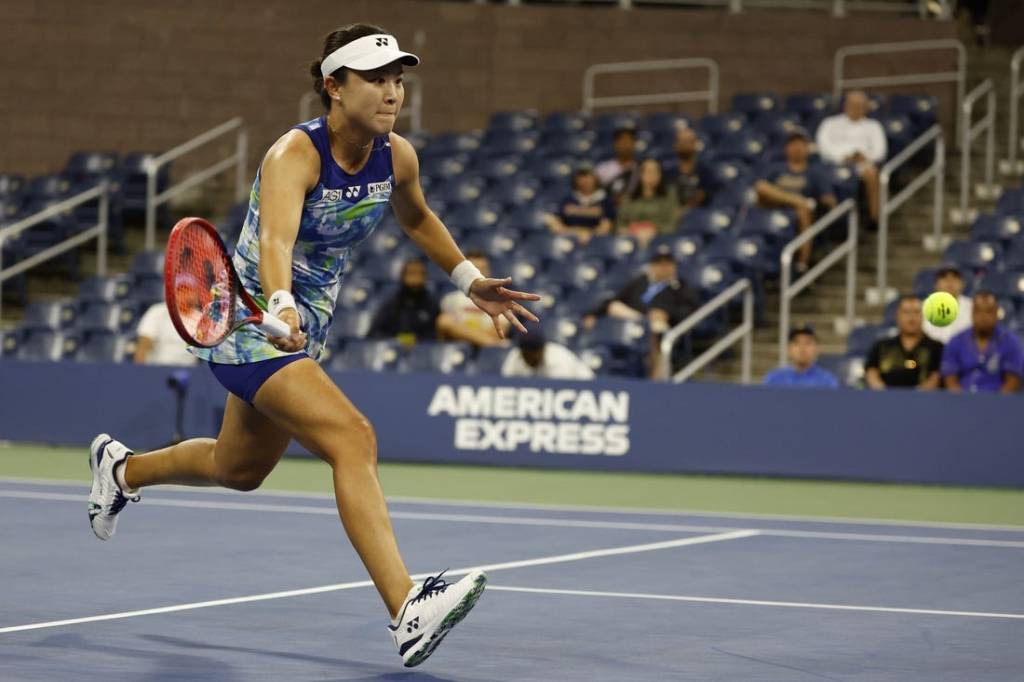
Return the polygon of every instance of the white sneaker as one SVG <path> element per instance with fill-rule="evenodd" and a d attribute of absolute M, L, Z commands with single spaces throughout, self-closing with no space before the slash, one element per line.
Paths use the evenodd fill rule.
<path fill-rule="evenodd" d="M 427 578 L 422 585 L 415 585 L 411 590 L 402 608 L 389 628 L 405 667 L 414 667 L 428 658 L 452 628 L 462 620 L 474 606 L 484 590 L 487 579 L 485 572 L 477 570 L 470 573 L 457 583 L 451 584 L 441 580 L 444 573 Z"/>
<path fill-rule="evenodd" d="M 117 517 L 128 501 L 139 502 L 140 496 L 129 491 L 127 495 L 117 483 L 114 471 L 115 467 L 125 461 L 127 457 L 133 453 L 121 443 L 113 439 L 107 434 L 100 434 L 93 441 L 90 448 L 90 467 L 93 477 L 93 482 L 89 498 L 89 518 L 94 533 L 100 540 L 106 540 L 113 536 L 116 529 Z"/>

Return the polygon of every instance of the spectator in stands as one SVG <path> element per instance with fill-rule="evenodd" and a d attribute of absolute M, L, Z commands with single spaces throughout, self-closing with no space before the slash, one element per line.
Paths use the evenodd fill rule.
<path fill-rule="evenodd" d="M 819 154 L 825 161 L 835 164 L 848 164 L 855 167 L 865 194 L 871 223 L 877 222 L 879 213 L 879 183 L 878 166 L 883 163 L 887 155 L 887 142 L 884 129 L 880 122 L 867 117 L 868 109 L 868 98 L 863 91 L 855 90 L 846 94 L 843 113 L 824 119 L 819 128 L 816 137 Z"/>
<path fill-rule="evenodd" d="M 644 245 L 657 235 L 674 233 L 681 214 L 681 210 L 673 188 L 665 182 L 660 164 L 656 159 L 647 158 L 640 164 L 640 178 L 636 187 L 622 204 L 619 209 L 617 222 L 620 233 L 634 236 Z"/>
<path fill-rule="evenodd" d="M 142 316 L 137 327 L 137 338 L 134 362 L 140 364 L 180 366 L 189 366 L 197 363 L 197 358 L 186 350 L 187 345 L 182 339 L 173 324 L 165 302 L 160 302 L 150 306 Z"/>
<path fill-rule="evenodd" d="M 1015 393 L 1019 390 L 1024 369 L 1024 352 L 1020 341 L 1016 335 L 998 323 L 998 300 L 992 292 L 980 291 L 974 297 L 972 315 L 973 327 L 954 336 L 944 350 L 941 368 L 941 374 L 947 390 L 954 392 L 987 392 L 1007 394 Z"/>
<path fill-rule="evenodd" d="M 816 335 L 813 327 L 807 325 L 791 329 L 788 338 L 788 354 L 791 365 L 775 369 L 767 374 L 763 384 L 770 386 L 781 386 L 805 388 L 839 388 L 839 382 L 831 373 L 817 365 L 819 353 Z"/>
<path fill-rule="evenodd" d="M 580 163 L 574 171 L 572 193 L 562 200 L 557 213 L 546 215 L 546 222 L 551 230 L 560 234 L 571 234 L 577 237 L 581 243 L 586 243 L 593 235 L 605 235 L 611 232 L 615 215 L 615 205 L 608 192 L 600 187 L 592 165 L 588 163 Z"/>
<path fill-rule="evenodd" d="M 619 319 L 645 321 L 650 329 L 651 344 L 650 366 L 653 373 L 659 366 L 661 336 L 673 326 L 689 316 L 697 307 L 697 296 L 679 279 L 678 268 L 670 247 L 663 245 L 655 249 L 645 273 L 631 280 L 610 300 L 603 303 L 584 317 L 584 328 L 589 329 L 594 327 L 598 316 L 605 315 Z"/>
<path fill-rule="evenodd" d="M 837 204 L 830 180 L 821 168 L 811 165 L 809 159 L 810 154 L 809 137 L 805 130 L 797 127 L 789 132 L 785 149 L 786 161 L 770 168 L 763 178 L 757 181 L 755 187 L 760 203 L 771 208 L 790 208 L 796 211 L 800 233 L 806 231 L 814 221 L 816 215 L 820 215 Z M 800 249 L 795 267 L 798 273 L 806 272 L 810 264 L 813 245 L 809 242 Z"/>
<path fill-rule="evenodd" d="M 592 380 L 595 374 L 588 366 L 567 348 L 559 344 L 547 341 L 540 329 L 533 329 L 527 334 L 518 336 L 517 348 L 510 352 L 502 366 L 501 373 L 503 377 L 534 377 L 554 379 L 581 380 Z"/>
<path fill-rule="evenodd" d="M 900 299 L 897 315 L 898 335 L 875 343 L 870 352 L 865 366 L 867 383 L 870 388 L 878 390 L 899 387 L 923 390 L 935 390 L 941 385 L 939 372 L 943 349 L 942 344 L 927 338 L 923 332 L 922 302 L 917 296 L 909 295 Z"/>
<path fill-rule="evenodd" d="M 945 264 L 940 267 L 936 274 L 935 285 L 935 291 L 945 292 L 957 298 L 959 311 L 956 320 L 951 324 L 945 327 L 938 327 L 925 320 L 924 333 L 933 340 L 946 344 L 956 335 L 970 328 L 973 324 L 972 317 L 973 300 L 963 294 L 964 286 L 964 281 L 958 266 L 954 264 Z"/>
<path fill-rule="evenodd" d="M 635 128 L 631 126 L 618 128 L 613 135 L 613 146 L 614 158 L 603 161 L 596 168 L 597 178 L 614 199 L 618 201 L 635 187 L 638 181 L 637 173 L 636 150 L 637 137 Z"/>
<path fill-rule="evenodd" d="M 418 342 L 433 340 L 436 336 L 437 319 L 440 313 L 438 303 L 426 286 L 426 263 L 418 258 L 412 258 L 404 262 L 400 278 L 400 287 L 396 293 L 381 304 L 375 313 L 370 327 L 369 336 L 381 338 L 396 338 L 405 345 L 412 345 Z"/>
<path fill-rule="evenodd" d="M 437 334 L 442 340 L 459 341 L 466 341 L 478 347 L 486 347 L 500 345 L 504 343 L 495 330 L 490 316 L 483 312 L 462 291 L 453 291 L 443 297 L 440 304 L 440 314 L 437 319 Z M 489 278 L 491 272 L 488 257 L 482 251 L 469 251 L 465 255 L 481 272 L 483 276 Z M 510 325 L 504 318 L 500 318 L 500 323 L 506 331 Z"/>
<path fill-rule="evenodd" d="M 710 177 L 707 169 L 700 160 L 699 141 L 695 131 L 687 126 L 680 126 L 677 131 L 674 148 L 678 160 L 677 171 L 673 183 L 676 195 L 680 206 L 687 210 L 701 206 L 707 202 L 710 192 Z"/>

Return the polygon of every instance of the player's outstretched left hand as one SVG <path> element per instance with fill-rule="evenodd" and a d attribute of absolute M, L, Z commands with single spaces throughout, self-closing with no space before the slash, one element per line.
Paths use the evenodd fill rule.
<path fill-rule="evenodd" d="M 517 301 L 540 301 L 540 296 L 536 294 L 511 290 L 506 287 L 513 282 L 511 278 L 498 279 L 488 278 L 482 278 L 473 282 L 469 295 L 474 304 L 490 316 L 499 338 L 506 338 L 499 318 L 503 317 L 525 335 L 528 331 L 516 315 L 533 322 L 539 322 L 538 318 Z"/>

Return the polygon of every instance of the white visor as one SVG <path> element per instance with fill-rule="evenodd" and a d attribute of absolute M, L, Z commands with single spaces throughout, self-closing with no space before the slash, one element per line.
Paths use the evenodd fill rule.
<path fill-rule="evenodd" d="M 416 55 L 400 51 L 397 40 L 394 36 L 385 34 L 376 34 L 357 39 L 332 52 L 322 61 L 321 70 L 324 79 L 342 66 L 359 71 L 373 70 L 397 61 L 407 66 L 417 66 L 420 61 Z"/>

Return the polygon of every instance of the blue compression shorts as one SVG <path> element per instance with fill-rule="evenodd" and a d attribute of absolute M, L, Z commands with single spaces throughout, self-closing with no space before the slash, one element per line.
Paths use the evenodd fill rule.
<path fill-rule="evenodd" d="M 305 352 L 294 354 L 276 358 L 238 365 L 209 362 L 209 366 L 216 379 L 230 392 L 251 405 L 256 394 L 266 380 L 283 367 L 295 361 L 309 357 Z"/>

